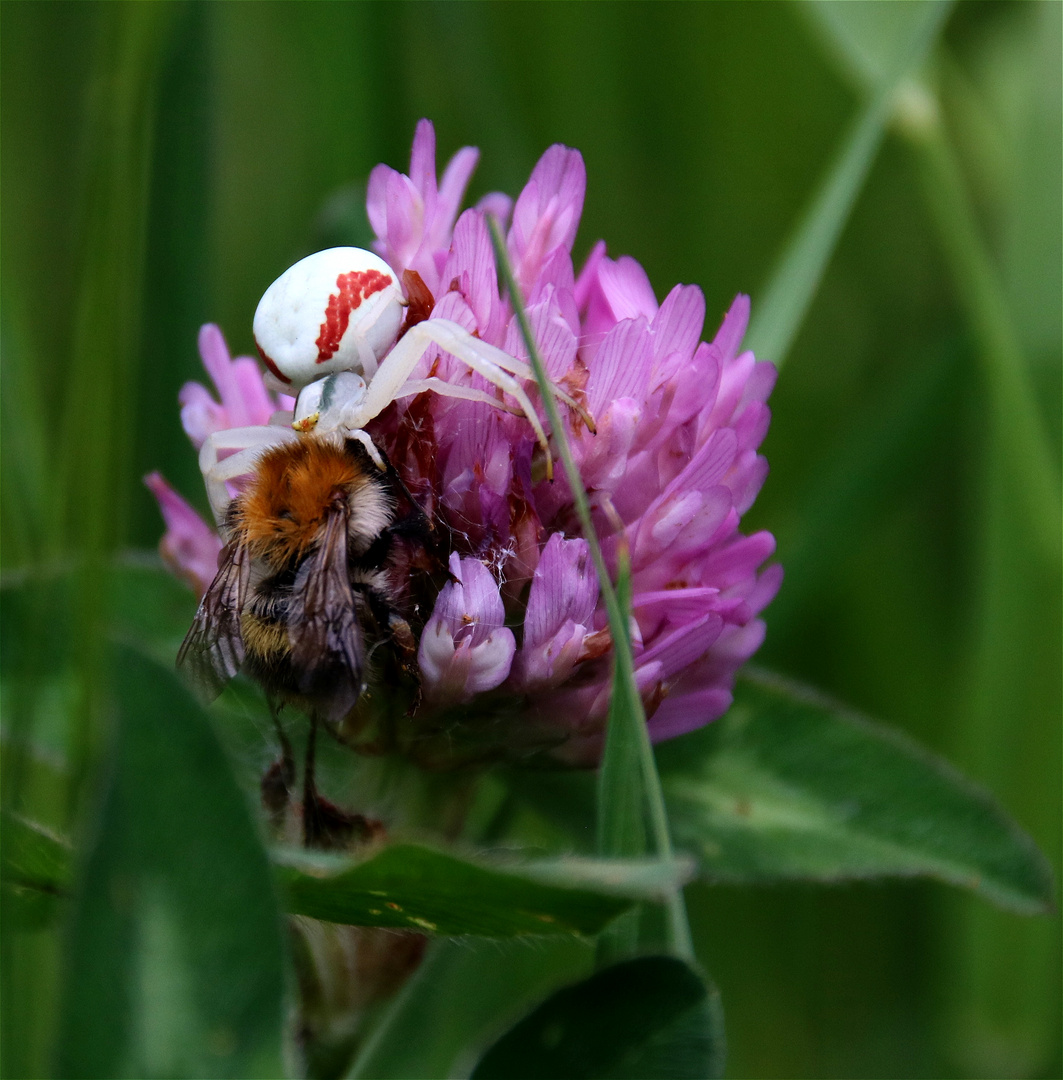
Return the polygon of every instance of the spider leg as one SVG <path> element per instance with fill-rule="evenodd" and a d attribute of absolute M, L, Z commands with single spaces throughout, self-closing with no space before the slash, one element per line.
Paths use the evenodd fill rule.
<path fill-rule="evenodd" d="M 535 372 L 529 364 L 514 357 L 499 348 L 472 335 L 457 323 L 443 319 L 431 319 L 419 325 L 423 333 L 431 337 L 434 342 L 475 368 L 464 350 L 470 350 L 483 360 L 526 381 L 536 382 Z M 577 412 L 593 435 L 596 430 L 594 420 L 581 404 L 551 382 L 552 392 L 556 398 Z"/>
<path fill-rule="evenodd" d="M 372 440 L 368 433 L 363 430 L 357 428 L 346 431 L 347 437 L 359 441 L 363 445 L 376 466 L 383 472 L 387 473 L 389 463 L 382 457 L 381 452 Z"/>
<path fill-rule="evenodd" d="M 253 471 L 257 459 L 264 450 L 298 439 L 298 435 L 289 428 L 274 426 L 253 426 L 213 432 L 207 439 L 200 450 L 199 463 L 204 479 L 211 507 L 217 524 L 223 524 L 225 512 L 231 499 L 225 482 Z M 222 450 L 235 450 L 234 454 L 219 461 L 218 453 Z"/>
<path fill-rule="evenodd" d="M 552 478 L 552 459 L 544 430 L 532 403 L 524 389 L 514 377 L 491 360 L 483 357 L 476 347 L 483 344 L 462 328 L 445 320 L 429 320 L 416 325 L 395 345 L 382 362 L 367 389 L 365 398 L 357 412 L 357 426 L 362 427 L 398 396 L 421 357 L 432 344 L 438 344 L 517 400 L 546 455 L 547 476 Z"/>
<path fill-rule="evenodd" d="M 509 405 L 485 392 L 472 387 L 449 383 L 436 377 L 430 377 L 422 380 L 410 380 L 403 384 L 397 397 L 413 396 L 425 391 L 432 391 L 440 395 L 482 402 L 516 415 L 523 415 L 522 410 Z"/>

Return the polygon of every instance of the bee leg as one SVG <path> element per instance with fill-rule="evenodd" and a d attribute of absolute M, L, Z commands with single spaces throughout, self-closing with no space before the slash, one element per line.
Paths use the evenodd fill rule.
<path fill-rule="evenodd" d="M 366 838 L 367 820 L 360 815 L 349 814 L 318 793 L 314 776 L 318 719 L 317 714 L 312 714 L 304 768 L 303 815 L 304 846 L 308 848 L 331 849 L 350 849 L 354 840 Z"/>
<path fill-rule="evenodd" d="M 303 819 L 304 847 L 318 847 L 322 830 L 319 815 L 319 803 L 314 776 L 316 748 L 316 739 L 318 722 L 316 714 L 312 714 L 310 720 L 311 725 L 307 745 L 304 769 L 303 798 Z"/>
<path fill-rule="evenodd" d="M 389 480 L 403 495 L 411 508 L 410 512 L 398 518 L 389 528 L 390 536 L 412 539 L 420 543 L 427 553 L 445 563 L 446 559 L 441 556 L 442 548 L 440 539 L 432 520 L 421 505 L 415 498 L 389 459 L 385 458 Z"/>
<path fill-rule="evenodd" d="M 261 797 L 265 809 L 269 812 L 274 827 L 278 830 L 282 829 L 289 804 L 291 791 L 295 782 L 295 761 L 291 744 L 280 722 L 278 703 L 271 697 L 269 701 L 270 711 L 281 749 L 281 755 L 267 770 L 260 782 Z"/>
<path fill-rule="evenodd" d="M 270 700 L 270 707 L 271 714 L 282 752 L 280 760 L 285 787 L 289 788 L 294 785 L 295 777 L 295 761 L 292 746 L 280 722 L 280 705 L 274 700 Z"/>
<path fill-rule="evenodd" d="M 409 489 L 407 485 L 389 458 L 381 451 L 385 466 L 385 470 L 390 482 L 396 486 L 414 510 L 424 519 L 426 528 L 431 528 L 431 524 L 426 514 Z"/>

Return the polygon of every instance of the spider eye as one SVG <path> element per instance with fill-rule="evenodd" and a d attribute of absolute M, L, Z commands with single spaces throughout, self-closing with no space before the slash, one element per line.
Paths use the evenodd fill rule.
<path fill-rule="evenodd" d="M 404 297 L 395 275 L 387 263 L 371 252 L 351 247 L 326 249 L 302 259 L 283 273 L 265 292 L 256 310 L 253 327 L 256 344 L 267 365 L 297 388 L 331 373 L 348 370 L 371 377 L 378 363 L 396 341 L 403 316 Z"/>

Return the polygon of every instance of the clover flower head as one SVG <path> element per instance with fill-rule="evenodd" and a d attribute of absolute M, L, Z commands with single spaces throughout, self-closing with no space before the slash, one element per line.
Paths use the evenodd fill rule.
<path fill-rule="evenodd" d="M 502 294 L 487 222 L 489 212 L 506 226 L 506 247 L 547 374 L 595 416 L 597 435 L 572 422 L 568 436 L 610 568 L 622 543 L 630 552 L 633 592 L 631 629 L 637 680 L 653 740 L 670 738 L 714 720 L 729 708 L 735 673 L 764 640 L 762 612 L 780 587 L 781 567 L 766 564 L 776 547 L 769 532 L 744 535 L 739 527 L 768 473 L 758 449 L 768 429 L 775 368 L 740 348 L 749 318 L 749 298 L 738 295 L 710 341 L 702 341 L 706 301 L 697 286 L 677 285 L 660 302 L 642 266 L 628 255 L 613 259 L 598 241 L 577 276 L 571 257 L 586 190 L 585 164 L 577 151 L 557 144 L 545 151 L 515 203 L 495 194 L 458 214 L 479 152 L 462 148 L 436 181 L 434 129 L 422 120 L 415 133 L 409 176 L 381 164 L 370 174 L 368 208 L 377 250 L 399 275 L 415 270 L 428 290 L 431 315 L 451 320 L 518 359 L 529 358 L 509 297 Z M 544 734 L 543 747 L 569 764 L 594 764 L 600 755 L 611 686 L 611 640 L 596 578 L 567 481 L 542 477 L 536 441 L 529 421 L 477 401 L 424 393 L 393 402 L 367 429 L 450 542 L 450 581 L 441 588 L 420 634 L 418 661 L 422 693 L 417 714 L 430 717 L 434 709 L 500 705 L 513 722 Z M 204 327 L 200 348 L 221 397 L 220 405 L 193 383 L 182 391 L 182 420 L 194 443 L 219 426 L 266 422 L 274 403 L 255 372 L 229 359 L 217 331 Z M 433 346 L 414 373 L 494 391 L 462 362 Z"/>

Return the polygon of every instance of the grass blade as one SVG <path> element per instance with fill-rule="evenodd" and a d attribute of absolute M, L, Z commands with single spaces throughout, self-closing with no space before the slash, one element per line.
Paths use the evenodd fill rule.
<path fill-rule="evenodd" d="M 84 566 L 75 603 L 82 698 L 73 733 L 75 785 L 79 788 L 102 745 L 102 682 L 98 674 L 104 666 L 100 612 L 105 608 L 104 561 L 125 531 L 127 486 L 123 482 L 131 445 L 132 404 L 135 399 L 149 183 L 158 71 L 169 39 L 175 8 L 164 4 L 133 4 L 101 9 L 87 105 L 86 138 L 88 153 L 72 359 L 62 392 L 62 419 L 52 506 L 63 550 L 77 552 Z"/>
<path fill-rule="evenodd" d="M 631 823 L 633 801 L 642 802 L 648 815 L 654 850 L 664 863 L 673 858 L 665 804 L 636 682 L 628 629 L 630 612 L 630 570 L 625 552 L 619 555 L 619 587 L 615 590 L 591 519 L 588 502 L 531 328 L 497 221 L 487 216 L 497 263 L 515 310 L 545 408 L 573 496 L 576 511 L 598 575 L 614 645 L 614 685 L 605 749 L 600 770 L 599 803 L 599 838 L 631 845 L 638 839 Z M 668 901 L 668 947 L 678 955 L 689 959 L 694 954 L 682 894 L 677 888 Z M 606 857 L 621 853 L 601 848 L 599 853 Z M 637 773 L 631 766 L 636 757 L 640 765 Z M 629 851 L 624 854 L 637 855 L 643 852 Z"/>
<path fill-rule="evenodd" d="M 1002 284 L 980 232 L 962 172 L 942 122 L 936 99 L 928 92 L 920 94 L 921 107 L 905 114 L 904 130 L 915 149 L 922 174 L 925 196 L 960 302 L 974 338 L 984 386 L 985 406 L 992 444 L 1004 459 L 1018 501 L 1046 566 L 1058 566 L 1060 546 L 1060 478 L 1041 419 L 1029 373 Z"/>
<path fill-rule="evenodd" d="M 761 295 L 753 304 L 754 315 L 747 340 L 747 347 L 780 367 L 788 354 L 877 153 L 894 108 L 896 92 L 903 80 L 921 64 L 936 38 L 951 5 L 943 2 L 928 4 L 922 11 L 905 49 L 900 51 L 896 66 L 874 91 L 843 143 Z"/>

